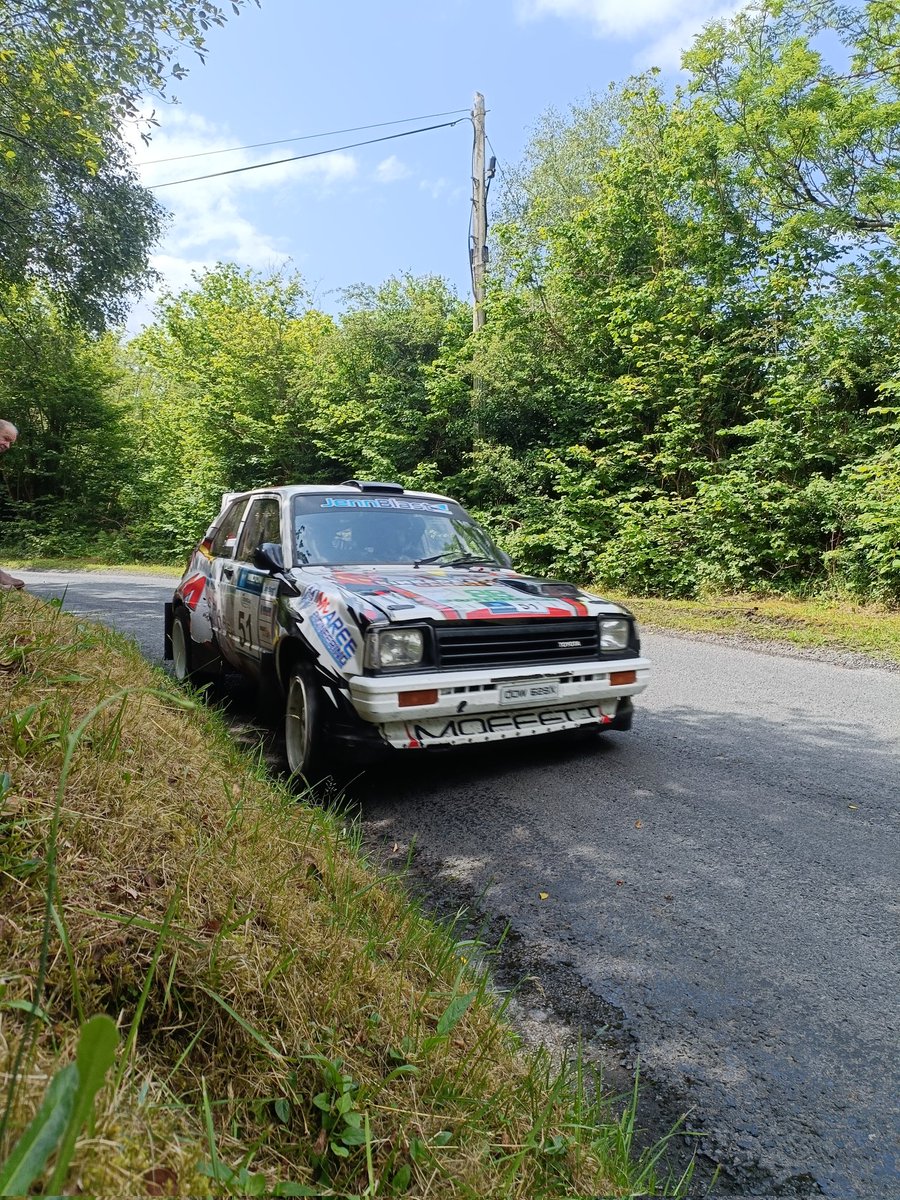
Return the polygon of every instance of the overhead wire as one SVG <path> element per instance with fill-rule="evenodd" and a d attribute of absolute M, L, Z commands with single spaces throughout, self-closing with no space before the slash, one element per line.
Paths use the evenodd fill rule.
<path fill-rule="evenodd" d="M 168 162 L 254 149 L 315 139 L 322 137 L 335 136 L 421 120 L 467 113 L 467 109 L 461 109 L 435 113 L 347 128 L 233 147 L 203 151 L 142 161 L 141 166 L 155 165 Z"/>
<path fill-rule="evenodd" d="M 457 120 L 400 132 L 371 139 L 276 160 L 271 160 L 198 176 L 151 185 L 147 185 L 149 190 L 157 190 L 161 188 L 226 176 L 302 160 L 405 137 L 442 128 L 451 128 L 467 118 L 460 116 Z"/>

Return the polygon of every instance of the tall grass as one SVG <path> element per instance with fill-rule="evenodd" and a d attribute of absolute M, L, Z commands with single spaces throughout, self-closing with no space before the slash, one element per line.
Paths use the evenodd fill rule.
<path fill-rule="evenodd" d="M 116 1069 L 96 1097 L 96 1122 L 71 1145 L 70 1162 L 48 1166 L 54 1186 L 101 1195 L 211 1194 L 545 1197 L 684 1193 L 685 1183 L 661 1183 L 651 1155 L 638 1156 L 633 1142 L 634 1105 L 613 1112 L 581 1063 L 553 1064 L 546 1053 L 524 1053 L 493 995 L 483 962 L 422 914 L 396 881 L 377 877 L 339 821 L 269 780 L 260 764 L 239 752 L 215 715 L 191 702 L 122 640 L 26 596 L 0 597 L 0 748 L 7 780 L 0 792 L 0 933 L 6 954 L 0 1010 L 0 1064 L 7 1095 L 0 1163 L 36 1113 L 50 1077 L 73 1060 L 81 1023 L 106 1013 L 120 1030 Z"/>

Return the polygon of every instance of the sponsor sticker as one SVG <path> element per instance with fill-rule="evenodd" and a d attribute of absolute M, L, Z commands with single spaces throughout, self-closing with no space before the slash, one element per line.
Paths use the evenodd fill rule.
<path fill-rule="evenodd" d="M 357 644 L 352 632 L 340 615 L 330 607 L 327 596 L 320 594 L 316 607 L 309 620 L 319 639 L 329 654 L 340 667 L 344 667 L 356 652 Z"/>
<path fill-rule="evenodd" d="M 547 615 L 557 611 L 549 601 L 521 598 L 511 591 L 499 586 L 486 585 L 483 579 L 471 578 L 448 582 L 447 578 L 423 575 L 396 575 L 372 580 L 371 585 L 387 604 L 397 603 L 396 597 L 403 597 L 405 603 L 399 606 L 406 607 L 411 599 L 422 605 L 457 609 L 464 614 L 476 613 L 485 616 Z"/>
<path fill-rule="evenodd" d="M 246 568 L 241 568 L 236 585 L 238 590 L 249 592 L 255 594 L 261 594 L 266 576 Z"/>
<path fill-rule="evenodd" d="M 402 745 L 407 747 L 412 740 L 423 746 L 431 744 L 470 741 L 487 741 L 507 737 L 519 737 L 569 728 L 591 723 L 608 724 L 612 718 L 604 713 L 599 705 L 590 704 L 544 710 L 533 710 L 439 717 L 411 722 L 395 727 L 387 726 L 388 738 L 394 745 L 401 744 L 393 733 L 393 727 L 402 731 Z"/>
<path fill-rule="evenodd" d="M 181 590 L 185 603 L 190 610 L 196 610 L 197 606 L 206 586 L 207 578 L 204 574 L 197 574 L 185 581 L 181 586 Z"/>
<path fill-rule="evenodd" d="M 441 513 L 449 514 L 451 510 L 450 505 L 442 502 L 410 499 L 359 497 L 326 497 L 319 506 L 323 509 L 380 509 Z"/>
<path fill-rule="evenodd" d="M 268 579 L 263 588 L 259 607 L 258 634 L 260 647 L 264 650 L 270 650 L 274 647 L 276 630 L 276 614 L 277 610 L 276 597 L 279 583 L 273 579 Z"/>

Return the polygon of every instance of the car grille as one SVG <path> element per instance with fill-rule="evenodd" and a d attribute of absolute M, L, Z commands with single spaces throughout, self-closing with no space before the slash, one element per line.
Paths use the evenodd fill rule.
<path fill-rule="evenodd" d="M 534 620 L 520 621 L 512 619 L 441 624 L 435 627 L 439 669 L 452 669 L 461 667 L 519 665 L 599 659 L 598 623 L 595 618 L 573 618 L 564 620 Z"/>

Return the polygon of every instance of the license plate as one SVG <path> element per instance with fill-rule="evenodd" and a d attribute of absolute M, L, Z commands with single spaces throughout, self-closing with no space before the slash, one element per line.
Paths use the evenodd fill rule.
<path fill-rule="evenodd" d="M 559 681 L 541 681 L 527 682 L 503 685 L 499 689 L 499 703 L 504 706 L 511 705 L 530 706 L 559 698 Z"/>

